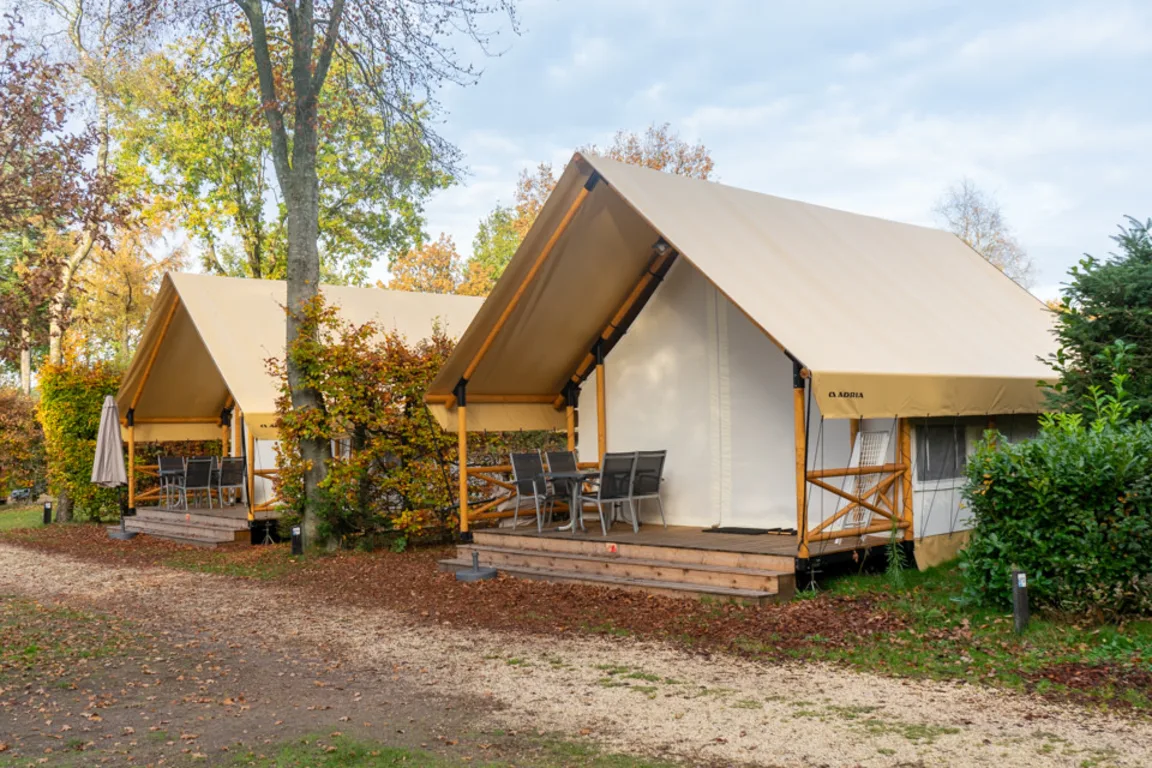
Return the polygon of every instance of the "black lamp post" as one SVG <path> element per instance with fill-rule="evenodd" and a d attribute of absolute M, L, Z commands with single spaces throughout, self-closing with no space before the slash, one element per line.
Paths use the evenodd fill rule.
<path fill-rule="evenodd" d="M 49 525 L 52 521 L 52 514 L 53 504 L 50 500 L 43 503 L 43 525 Z"/>

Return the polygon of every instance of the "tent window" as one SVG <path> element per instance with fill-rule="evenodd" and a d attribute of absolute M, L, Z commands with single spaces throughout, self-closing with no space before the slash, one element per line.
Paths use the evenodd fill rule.
<path fill-rule="evenodd" d="M 917 429 L 917 478 L 921 481 L 935 481 L 959 478 L 964 476 L 966 467 L 966 430 L 964 424 L 920 424 Z"/>

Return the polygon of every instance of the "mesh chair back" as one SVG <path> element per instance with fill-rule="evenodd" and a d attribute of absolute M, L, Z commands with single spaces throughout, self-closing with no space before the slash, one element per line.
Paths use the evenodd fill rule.
<path fill-rule="evenodd" d="M 576 472 L 578 468 L 575 453 L 570 451 L 550 451 L 546 453 L 549 470 L 553 472 Z"/>
<path fill-rule="evenodd" d="M 633 497 L 644 496 L 653 496 L 659 493 L 662 473 L 667 451 L 661 451 L 642 451 L 637 453 L 636 465 L 632 487 L 632 493 Z"/>
<path fill-rule="evenodd" d="M 159 456 L 158 461 L 159 472 L 167 474 L 174 473 L 182 473 L 184 470 L 184 459 L 177 456 Z"/>
<path fill-rule="evenodd" d="M 211 484 L 211 474 L 214 463 L 214 458 L 190 458 L 187 463 L 186 478 L 186 487 L 190 489 L 199 488 L 209 488 Z"/>
<path fill-rule="evenodd" d="M 629 499 L 632 480 L 636 463 L 636 453 L 605 453 L 600 472 L 599 500 L 604 501 Z"/>
<path fill-rule="evenodd" d="M 225 457 L 221 463 L 219 485 L 222 487 L 241 487 L 245 484 L 246 476 L 246 466 L 244 457 Z"/>
<path fill-rule="evenodd" d="M 550 451 L 545 454 L 550 472 L 577 472 L 578 468 L 575 453 L 570 451 Z M 563 497 L 571 496 L 576 480 L 559 479 L 552 482 L 556 494 Z"/>
<path fill-rule="evenodd" d="M 521 496 L 532 496 L 536 494 L 535 479 L 544 472 L 542 460 L 539 452 L 511 453 L 511 461 L 514 485 Z"/>

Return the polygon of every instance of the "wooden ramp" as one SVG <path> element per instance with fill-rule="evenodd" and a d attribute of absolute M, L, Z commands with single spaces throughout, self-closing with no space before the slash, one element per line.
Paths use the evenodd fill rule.
<path fill-rule="evenodd" d="M 230 506 L 222 508 L 204 508 L 176 509 L 161 507 L 137 507 L 136 516 L 125 517 L 125 526 L 127 530 L 167 539 L 178 542 L 208 547 L 252 543 L 247 506 Z M 265 512 L 257 514 L 257 520 L 274 519 L 276 514 Z"/>
<path fill-rule="evenodd" d="M 789 598 L 794 594 L 796 537 L 788 534 L 750 535 L 702 532 L 699 528 L 645 526 L 637 533 L 618 523 L 605 538 L 598 527 L 585 533 L 547 531 L 540 535 L 535 529 L 488 529 L 475 531 L 472 545 L 458 545 L 456 557 L 439 563 L 443 570 L 455 571 L 471 567 L 473 551 L 478 553 L 481 562 L 511 576 L 551 581 L 597 584 L 670 596 L 727 600 L 756 604 Z"/>

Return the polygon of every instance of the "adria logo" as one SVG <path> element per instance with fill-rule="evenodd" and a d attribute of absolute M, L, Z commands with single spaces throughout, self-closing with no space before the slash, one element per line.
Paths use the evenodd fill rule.
<path fill-rule="evenodd" d="M 831 391 L 827 394 L 829 398 L 851 399 L 864 399 L 864 394 L 860 392 L 848 391 Z"/>

